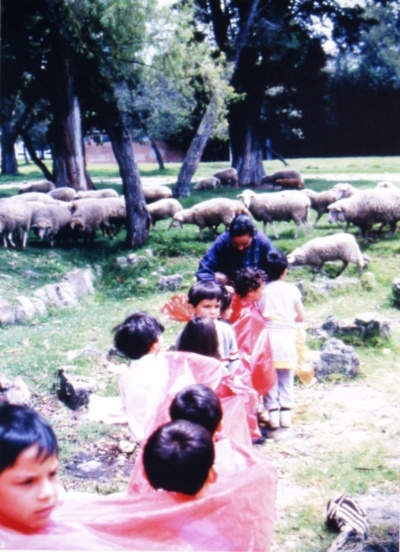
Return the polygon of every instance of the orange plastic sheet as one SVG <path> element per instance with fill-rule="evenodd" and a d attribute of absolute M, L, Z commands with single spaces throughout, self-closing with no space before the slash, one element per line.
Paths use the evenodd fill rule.
<path fill-rule="evenodd" d="M 236 296 L 234 314 L 239 314 L 233 325 L 236 335 L 239 353 L 243 364 L 250 372 L 253 385 L 259 395 L 264 395 L 273 387 L 277 380 L 276 372 L 273 367 L 272 360 L 272 354 L 268 331 L 266 328 L 265 321 L 253 302 L 240 301 Z"/>
<path fill-rule="evenodd" d="M 187 294 L 177 294 L 169 299 L 161 308 L 161 312 L 165 314 L 171 319 L 180 322 L 186 322 L 190 320 L 193 315 L 193 308 L 188 302 L 188 298 Z"/>
<path fill-rule="evenodd" d="M 233 445 L 235 454 L 241 455 L 242 471 L 226 474 L 204 490 L 204 496 L 193 498 L 179 494 L 157 491 L 127 496 L 116 495 L 102 496 L 79 493 L 67 494 L 65 500 L 56 510 L 46 528 L 37 533 L 26 535 L 0 526 L 0 548 L 18 550 L 183 550 L 269 551 L 274 529 L 277 476 L 276 469 L 270 460 L 253 450 Z"/>

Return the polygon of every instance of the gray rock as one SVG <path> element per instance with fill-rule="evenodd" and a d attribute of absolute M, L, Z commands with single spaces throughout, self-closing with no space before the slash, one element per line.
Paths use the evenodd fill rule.
<path fill-rule="evenodd" d="M 148 281 L 148 279 L 144 278 L 139 278 L 136 280 L 136 284 L 141 286 L 143 285 L 147 285 Z"/>
<path fill-rule="evenodd" d="M 147 256 L 152 257 L 153 257 L 153 253 L 152 249 L 148 248 L 149 249 L 145 249 L 145 252 Z"/>
<path fill-rule="evenodd" d="M 332 314 L 327 317 L 326 321 L 322 324 L 321 328 L 326 332 L 331 335 L 333 335 L 337 333 L 338 329 L 338 319 L 336 315 Z"/>
<path fill-rule="evenodd" d="M 351 286 L 361 286 L 359 278 L 348 278 L 340 276 L 338 278 L 330 280 L 325 280 L 321 282 L 315 282 L 310 284 L 311 289 L 321 293 L 329 292 L 329 291 L 346 287 Z"/>
<path fill-rule="evenodd" d="M 146 260 L 146 258 L 135 253 L 131 253 L 133 254 L 129 254 L 127 258 L 127 261 L 129 265 L 135 265 Z"/>
<path fill-rule="evenodd" d="M 120 256 L 122 257 L 117 257 L 116 260 L 117 265 L 121 266 L 119 267 L 124 267 L 128 265 L 128 262 L 127 257 Z"/>
<path fill-rule="evenodd" d="M 95 276 L 92 270 L 90 268 L 85 270 L 79 269 L 74 270 L 69 272 L 64 276 L 63 280 L 69 283 L 73 289 L 75 297 L 80 297 L 89 294 L 94 294 L 94 290 L 93 283 L 95 280 Z"/>
<path fill-rule="evenodd" d="M 95 348 L 88 346 L 83 349 L 75 352 L 73 359 L 85 357 L 92 358 L 97 358 L 99 359 L 104 357 L 105 359 L 105 355 L 99 350 Z"/>
<path fill-rule="evenodd" d="M 315 375 L 319 380 L 334 373 L 338 373 L 343 374 L 349 377 L 353 377 L 360 372 L 360 358 L 355 352 L 353 347 L 346 345 L 340 340 L 336 338 L 330 338 L 324 345 L 320 352 L 319 356 L 313 360 Z"/>
<path fill-rule="evenodd" d="M 387 321 L 382 319 L 378 314 L 374 312 L 368 313 L 363 313 L 357 316 L 354 323 L 358 328 L 360 332 L 363 339 L 367 339 L 373 337 L 377 337 L 390 338 L 391 336 L 390 323 Z"/>
<path fill-rule="evenodd" d="M 0 297 L 0 324 L 4 326 L 9 325 L 11 325 L 15 323 L 15 315 L 14 310 L 11 304 L 5 299 Z"/>
<path fill-rule="evenodd" d="M 58 375 L 59 384 L 57 392 L 58 398 L 74 411 L 83 406 L 89 405 L 89 397 L 90 393 L 96 390 L 97 386 L 95 379 L 71 373 L 64 368 L 59 370 Z"/>
<path fill-rule="evenodd" d="M 61 282 L 57 284 L 50 284 L 38 289 L 34 292 L 34 296 L 38 298 L 46 304 L 50 306 L 63 307 L 73 306 L 74 308 L 78 303 L 78 301 L 73 288 L 70 283 L 66 282 Z"/>
<path fill-rule="evenodd" d="M 8 401 L 9 403 L 19 405 L 30 405 L 31 399 L 31 394 L 27 385 L 21 377 L 18 376 L 13 380 L 2 379 L 0 382 L 0 391 L 1 397 Z"/>
<path fill-rule="evenodd" d="M 22 270 L 22 275 L 33 278 L 38 279 L 40 276 L 40 274 L 34 271 L 30 270 Z"/>
<path fill-rule="evenodd" d="M 158 289 L 161 291 L 169 290 L 170 291 L 174 291 L 178 290 L 181 285 L 183 281 L 183 275 L 181 274 L 176 274 L 174 275 L 161 277 L 158 282 Z"/>

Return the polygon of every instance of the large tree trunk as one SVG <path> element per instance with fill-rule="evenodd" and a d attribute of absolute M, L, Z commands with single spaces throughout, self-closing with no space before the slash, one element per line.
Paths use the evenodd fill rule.
<path fill-rule="evenodd" d="M 178 176 L 178 179 L 173 191 L 176 197 L 186 197 L 190 196 L 190 183 L 200 161 L 205 148 L 212 133 L 218 117 L 221 104 L 220 100 L 213 96 L 204 114 L 199 126 L 186 154 Z"/>
<path fill-rule="evenodd" d="M 128 247 L 136 249 L 143 245 L 147 242 L 150 226 L 150 216 L 147 210 L 137 165 L 135 159 L 130 135 L 128 130 L 123 122 L 117 106 L 110 110 L 110 105 L 108 104 L 108 109 L 104 109 L 103 114 L 103 121 L 111 141 L 114 154 L 119 166 L 120 173 L 122 180 L 127 212 L 127 236 L 126 238 Z"/>
<path fill-rule="evenodd" d="M 15 103 L 11 98 L 3 97 L 1 103 L 1 117 L 2 123 L 1 146 L 1 172 L 6 175 L 15 174 L 18 172 L 18 168 L 15 150 L 15 141 L 17 137 L 15 134 L 13 126 L 13 114 Z"/>
<path fill-rule="evenodd" d="M 254 121 L 250 119 L 246 121 L 241 120 L 235 123 L 233 114 L 231 112 L 230 136 L 231 140 L 232 162 L 232 166 L 237 169 L 239 185 L 245 187 L 252 187 L 259 186 L 265 173 L 263 165 L 263 139 L 257 134 L 257 125 Z"/>
<path fill-rule="evenodd" d="M 27 150 L 32 160 L 40 169 L 43 173 L 46 179 L 53 182 L 53 176 L 45 164 L 37 155 L 33 144 L 29 134 L 28 130 L 24 129 L 20 133 L 22 138 L 24 142 L 24 152 Z M 25 159 L 27 159 L 25 152 Z"/>

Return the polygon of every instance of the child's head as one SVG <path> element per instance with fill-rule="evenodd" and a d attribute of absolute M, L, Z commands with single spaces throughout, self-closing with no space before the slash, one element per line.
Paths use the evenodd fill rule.
<path fill-rule="evenodd" d="M 265 272 L 263 270 L 256 268 L 246 268 L 236 272 L 234 280 L 234 287 L 235 291 L 241 298 L 245 298 L 253 301 L 257 301 L 261 299 L 262 290 L 264 286 L 267 277 Z"/>
<path fill-rule="evenodd" d="M 219 359 L 218 337 L 215 325 L 213 319 L 198 316 L 194 316 L 191 320 L 187 322 L 180 336 L 177 350 L 191 352 Z"/>
<path fill-rule="evenodd" d="M 233 293 L 232 292 L 228 290 L 226 286 L 224 286 L 223 289 L 223 294 L 221 299 L 220 308 L 220 318 L 223 320 L 229 320 L 231 316 L 232 312 L 232 308 L 231 305 L 233 297 Z"/>
<path fill-rule="evenodd" d="M 33 410 L 25 406 L 0 403 L 0 524 L 13 527 L 23 531 L 36 531 L 46 524 L 58 501 L 58 447 L 55 435 L 49 423 Z"/>
<path fill-rule="evenodd" d="M 223 292 L 221 286 L 215 282 L 210 280 L 204 281 L 200 280 L 191 287 L 188 293 L 188 301 L 194 308 L 195 315 L 215 319 L 219 317 L 220 304 Z"/>
<path fill-rule="evenodd" d="M 185 388 L 177 394 L 171 404 L 169 409 L 171 420 L 175 420 L 184 419 L 202 426 L 213 435 L 216 431 L 220 424 L 222 419 L 222 409 L 220 401 L 218 397 L 214 391 L 208 387 L 202 384 L 195 384 Z"/>
<path fill-rule="evenodd" d="M 211 434 L 203 427 L 186 420 L 177 420 L 160 427 L 150 436 L 144 447 L 143 456 L 143 464 L 146 475 L 151 485 L 156 489 L 161 488 L 169 491 L 178 492 L 193 496 L 197 494 L 207 482 L 214 463 L 214 447 Z"/>
<path fill-rule="evenodd" d="M 150 352 L 154 352 L 158 349 L 161 336 L 164 331 L 164 327 L 159 320 L 146 312 L 139 311 L 132 314 L 123 322 L 112 330 L 114 333 L 114 344 L 117 349 L 126 356 L 131 359 L 138 359 Z"/>
<path fill-rule="evenodd" d="M 288 267 L 288 263 L 287 256 L 281 251 L 277 250 L 275 251 L 270 251 L 267 256 L 268 270 L 268 276 L 270 281 L 275 281 L 281 278 L 285 274 Z"/>

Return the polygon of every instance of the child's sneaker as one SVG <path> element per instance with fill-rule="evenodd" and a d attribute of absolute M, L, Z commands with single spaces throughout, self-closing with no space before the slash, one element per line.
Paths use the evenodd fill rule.
<path fill-rule="evenodd" d="M 291 410 L 289 409 L 281 409 L 280 412 L 280 426 L 284 428 L 288 428 L 291 427 L 292 423 L 291 416 Z"/>
<path fill-rule="evenodd" d="M 268 424 L 270 429 L 275 429 L 279 428 L 280 422 L 279 414 L 279 410 L 277 409 L 273 410 L 269 410 L 269 420 Z"/>

